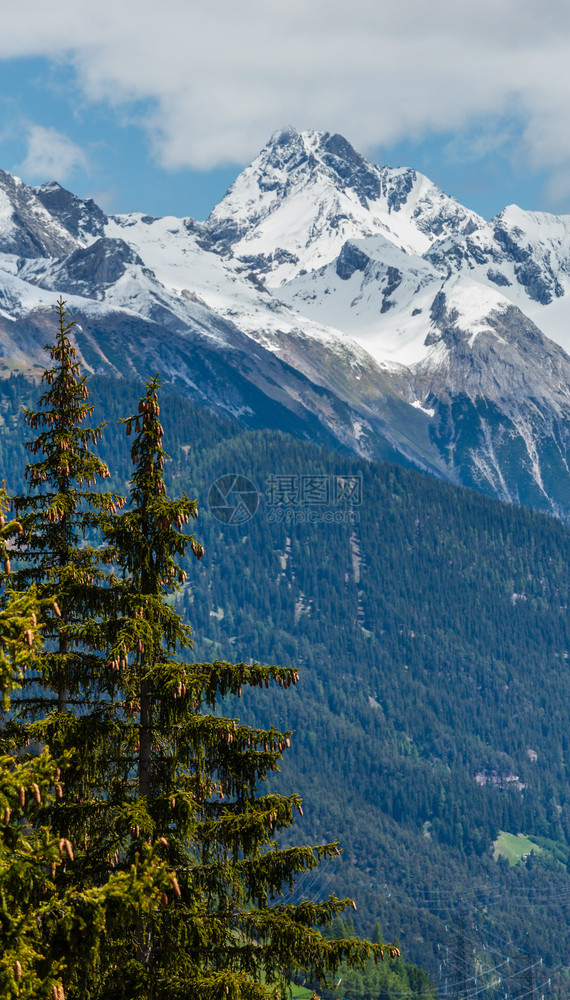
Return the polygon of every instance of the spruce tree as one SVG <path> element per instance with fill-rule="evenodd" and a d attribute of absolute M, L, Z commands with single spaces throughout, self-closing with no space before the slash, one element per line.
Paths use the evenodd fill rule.
<path fill-rule="evenodd" d="M 159 420 L 158 379 L 150 379 L 138 413 L 124 420 L 128 434 L 135 433 L 131 451 L 134 470 L 126 509 L 108 519 L 106 533 L 123 573 L 116 639 L 109 666 L 119 673 L 133 732 L 126 742 L 136 749 L 131 793 L 137 810 L 131 851 L 140 840 L 161 836 L 165 859 L 175 873 L 175 898 L 140 929 L 136 948 L 128 941 L 119 965 L 130 972 L 130 981 L 123 975 L 123 993 L 109 983 L 110 997 L 186 1000 L 197 997 L 259 1000 L 286 994 L 291 969 L 301 970 L 315 982 L 326 980 L 343 960 L 353 964 L 370 955 L 391 952 L 390 946 L 352 940 L 328 941 L 318 930 L 352 901 L 332 898 L 318 905 L 308 900 L 296 906 L 283 900 L 299 875 L 340 852 L 337 844 L 279 849 L 274 837 L 302 810 L 298 795 L 260 794 L 259 785 L 275 770 L 292 734 L 255 729 L 219 714 L 224 695 L 241 695 L 242 687 L 277 683 L 285 689 L 298 681 L 297 670 L 262 665 L 184 662 L 179 654 L 191 645 L 190 631 L 173 608 L 170 596 L 186 581 L 180 560 L 189 546 L 198 559 L 204 554 L 201 545 L 181 530 L 190 517 L 197 517 L 196 503 L 185 496 L 173 500 L 167 495 L 164 478 L 163 430 Z"/>
<path fill-rule="evenodd" d="M 11 694 L 21 688 L 28 670 L 33 669 L 41 644 L 40 618 L 52 599 L 38 600 L 34 586 L 20 594 L 8 586 L 0 599 L 0 686 L 2 690 L 0 729 L 0 996 L 22 1000 L 63 1000 L 71 994 L 63 984 L 86 983 L 97 980 L 102 938 L 118 926 L 135 931 L 143 915 L 153 911 L 172 882 L 170 874 L 152 849 L 147 846 L 130 873 L 115 873 L 100 885 L 81 892 L 72 880 L 57 878 L 59 870 L 73 871 L 74 855 L 70 841 L 54 832 L 48 825 L 53 806 L 61 795 L 68 756 L 56 761 L 46 748 L 36 753 L 17 745 L 18 728 L 8 724 Z M 22 528 L 16 520 L 5 522 L 10 502 L 3 486 L 0 492 L 0 556 L 9 582 L 11 540 Z"/>
<path fill-rule="evenodd" d="M 98 481 L 109 476 L 108 468 L 91 449 L 101 437 L 103 426 L 83 426 L 93 412 L 85 377 L 70 337 L 75 321 L 67 322 L 64 299 L 58 299 L 58 327 L 55 344 L 46 347 L 54 364 L 43 373 L 42 380 L 47 386 L 35 411 L 24 408 L 26 423 L 39 434 L 26 446 L 37 459 L 25 468 L 30 491 L 14 499 L 14 509 L 22 525 L 15 582 L 20 589 L 34 582 L 40 597 L 49 591 L 54 600 L 51 613 L 46 619 L 43 632 L 49 643 L 42 655 L 41 680 L 47 700 L 56 697 L 59 712 L 63 713 L 70 706 L 84 705 L 92 693 L 97 698 L 107 685 L 102 657 L 96 656 L 99 637 L 87 626 L 109 606 L 109 592 L 100 552 L 92 541 L 102 515 L 125 501 L 121 497 L 94 489 Z"/>
<path fill-rule="evenodd" d="M 117 849 L 113 810 L 108 805 L 111 764 L 108 756 L 118 711 L 116 685 L 106 666 L 109 628 L 115 617 L 113 593 L 105 560 L 111 556 L 101 549 L 97 534 L 102 513 L 109 513 L 125 502 L 118 494 L 100 492 L 95 488 L 110 472 L 92 450 L 101 435 L 103 426 L 85 426 L 93 411 L 86 382 L 70 336 L 75 322 L 68 322 L 63 299 L 58 300 L 58 327 L 55 343 L 47 348 L 53 364 L 43 374 L 45 389 L 35 410 L 25 409 L 25 420 L 38 435 L 27 446 L 35 460 L 25 468 L 30 492 L 14 498 L 13 503 L 22 531 L 16 538 L 14 587 L 21 591 L 33 583 L 40 600 L 49 594 L 50 600 L 44 612 L 42 626 L 45 643 L 35 660 L 35 669 L 27 674 L 19 701 L 20 722 L 11 724 L 23 743 L 30 739 L 49 746 L 55 758 L 74 747 L 66 773 L 63 795 L 54 806 L 51 822 L 60 835 L 84 850 L 74 869 L 75 880 L 83 870 L 86 885 L 106 877 Z M 122 775 L 123 761 L 116 763 Z"/>

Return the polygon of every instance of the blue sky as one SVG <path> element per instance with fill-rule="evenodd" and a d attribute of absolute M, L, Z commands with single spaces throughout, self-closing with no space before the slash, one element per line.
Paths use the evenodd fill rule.
<path fill-rule="evenodd" d="M 16 174 L 28 183 L 36 184 L 55 179 L 82 197 L 92 197 L 107 210 L 118 212 L 140 211 L 146 214 L 160 216 L 168 214 L 204 218 L 223 195 L 239 171 L 239 165 L 197 170 L 186 167 L 165 170 L 153 156 L 147 133 L 140 123 L 148 112 L 148 102 L 128 102 L 128 107 L 114 108 L 105 102 L 90 102 L 79 97 L 74 72 L 66 65 L 53 65 L 47 58 L 27 57 L 0 61 L 0 168 Z M 64 137 L 58 144 L 57 136 Z"/>
<path fill-rule="evenodd" d="M 94 197 L 107 211 L 186 215 L 204 219 L 242 167 L 252 159 L 273 131 L 286 125 L 340 132 L 374 162 L 414 166 L 463 203 L 488 218 L 513 201 L 527 209 L 570 212 L 570 86 L 566 69 L 570 55 L 570 6 L 559 1 L 479 0 L 476 8 L 462 0 L 435 0 L 429 6 L 419 0 L 354 0 L 349 6 L 339 0 L 290 0 L 286 8 L 257 0 L 219 0 L 215 7 L 179 0 L 100 0 L 96 10 L 80 0 L 29 0 L 25 12 L 5 18 L 0 43 L 0 166 L 35 184 L 53 178 L 82 196 Z"/>

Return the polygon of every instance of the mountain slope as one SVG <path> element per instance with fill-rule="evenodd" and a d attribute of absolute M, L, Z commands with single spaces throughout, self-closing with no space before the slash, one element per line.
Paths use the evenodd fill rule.
<path fill-rule="evenodd" d="M 264 433 L 232 437 L 223 453 L 201 448 L 178 471 L 184 482 L 189 470 L 195 494 L 205 503 L 211 483 L 222 473 L 237 469 L 263 493 L 258 512 L 246 525 L 225 527 L 205 513 L 202 532 L 208 559 L 183 602 L 194 626 L 196 658 L 222 656 L 294 663 L 302 667 L 302 681 L 291 698 L 281 692 L 234 702 L 233 712 L 295 728 L 292 753 L 282 772 L 287 789 L 301 788 L 304 796 L 303 830 L 307 838 L 338 836 L 346 850 L 339 869 L 325 872 L 319 886 L 357 892 L 357 924 L 364 930 L 378 917 L 386 936 L 401 938 L 406 954 L 427 966 L 442 989 L 453 964 L 441 966 L 447 946 L 453 950 L 462 906 L 482 971 L 499 936 L 505 961 L 529 930 L 532 955 L 550 965 L 543 979 L 568 962 L 569 812 L 566 771 L 568 719 L 568 531 L 554 521 L 403 470 L 320 454 L 312 447 Z M 275 473 L 285 477 L 362 475 L 362 504 L 353 510 L 359 519 L 332 523 L 320 518 L 320 504 L 275 507 L 268 485 Z M 511 870 L 492 861 L 492 845 L 500 829 L 564 844 L 564 864 L 551 853 Z M 492 997 L 492 975 L 478 984 Z"/>
<path fill-rule="evenodd" d="M 194 658 L 271 661 L 301 669 L 301 684 L 288 690 L 248 692 L 228 706 L 231 715 L 296 730 L 277 781 L 282 789 L 302 792 L 304 815 L 293 831 L 295 842 L 339 839 L 344 851 L 339 861 L 326 866 L 310 887 L 301 883 L 297 893 L 355 895 L 357 929 L 368 932 L 378 918 L 386 938 L 400 938 L 406 956 L 429 968 L 444 997 L 462 920 L 481 997 L 503 1000 L 505 988 L 493 971 L 498 963 L 519 962 L 526 947 L 552 980 L 550 1000 L 568 997 L 570 821 L 567 769 L 570 693 L 568 612 L 569 529 L 554 520 L 400 468 L 328 452 L 275 431 L 245 431 L 237 422 L 220 420 L 174 395 L 162 394 L 169 490 L 199 498 L 198 536 L 207 549 L 201 562 L 191 561 L 179 604 L 194 629 Z M 100 454 L 117 471 L 113 486 L 123 490 L 129 473 L 128 440 L 115 421 L 136 408 L 137 388 L 126 380 L 119 400 L 109 379 L 93 378 L 97 419 L 109 419 Z M 259 491 L 259 507 L 251 519 L 231 525 L 217 519 L 207 505 L 212 483 L 229 471 L 245 475 Z M 19 405 L 27 390 L 21 377 L 0 385 L 0 446 L 5 467 L 22 475 L 24 427 Z M 492 857 L 498 830 L 529 835 L 542 852 L 512 868 Z M 361 490 L 352 504 L 335 493 L 335 483 L 361 476 Z M 306 481 L 329 484 L 329 500 L 299 495 Z M 292 500 L 282 503 L 274 489 L 282 481 Z"/>

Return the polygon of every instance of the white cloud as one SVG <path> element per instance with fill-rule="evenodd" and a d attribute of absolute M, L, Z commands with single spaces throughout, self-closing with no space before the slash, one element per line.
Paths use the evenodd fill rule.
<path fill-rule="evenodd" d="M 158 161 L 165 167 L 191 166 L 201 168 L 248 161 L 275 128 L 286 124 L 340 131 L 363 150 L 435 132 L 466 131 L 472 123 L 488 118 L 491 124 L 484 141 L 488 147 L 500 140 L 500 121 L 513 110 L 524 124 L 524 148 L 533 167 L 551 169 L 558 177 L 570 164 L 570 5 L 555 0 L 433 0 L 290 0 L 286 5 L 273 0 L 139 0 L 101 0 L 94 6 L 74 0 L 29 0 L 24 9 L 4 20 L 0 42 L 0 58 L 39 54 L 73 62 L 84 99 L 128 107 L 131 101 L 150 102 L 142 114 Z"/>
<path fill-rule="evenodd" d="M 39 180 L 44 181 L 54 179 L 62 181 L 68 179 L 78 167 L 86 169 L 87 163 L 85 155 L 79 146 L 68 137 L 54 129 L 31 123 L 27 128 L 27 150 L 25 159 L 16 169 L 28 180 Z"/>

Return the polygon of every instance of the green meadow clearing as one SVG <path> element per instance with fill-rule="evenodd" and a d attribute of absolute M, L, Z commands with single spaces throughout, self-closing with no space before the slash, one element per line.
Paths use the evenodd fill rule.
<path fill-rule="evenodd" d="M 517 864 L 525 856 L 533 852 L 540 853 L 543 849 L 521 833 L 516 835 L 502 831 L 500 831 L 499 835 L 494 842 L 494 859 L 496 860 L 500 857 L 506 858 L 511 866 Z"/>

